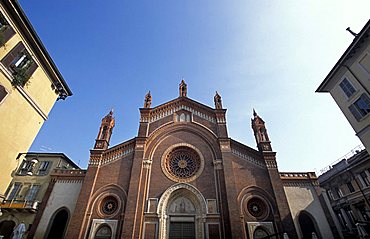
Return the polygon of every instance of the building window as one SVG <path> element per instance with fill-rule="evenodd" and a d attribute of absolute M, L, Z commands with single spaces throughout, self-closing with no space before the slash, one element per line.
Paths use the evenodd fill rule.
<path fill-rule="evenodd" d="M 9 70 L 13 77 L 12 82 L 13 86 L 24 86 L 28 81 L 31 76 L 38 66 L 29 53 L 25 48 L 22 42 L 19 42 L 0 62 Z"/>
<path fill-rule="evenodd" d="M 17 182 L 15 183 L 14 183 L 11 191 L 8 195 L 7 200 L 11 200 L 15 199 L 19 192 L 22 187 L 22 184 Z"/>
<path fill-rule="evenodd" d="M 348 188 L 350 193 L 355 192 L 355 190 L 351 182 L 348 182 L 347 185 Z"/>
<path fill-rule="evenodd" d="M 2 13 L 0 13 L 0 46 L 4 46 L 7 41 L 13 36 L 15 35 L 15 32 L 12 27 L 11 27 L 6 19 Z"/>
<path fill-rule="evenodd" d="M 47 170 L 49 166 L 50 162 L 51 161 L 41 161 L 40 164 L 38 171 L 37 175 L 38 174 L 39 175 L 43 175 L 47 174 Z"/>
<path fill-rule="evenodd" d="M 344 228 L 345 228 L 346 223 L 345 222 L 342 215 L 340 214 L 342 213 L 338 213 L 337 215 L 339 220 L 338 220 L 340 223 L 343 229 Z"/>
<path fill-rule="evenodd" d="M 345 77 L 339 85 L 347 97 L 348 98 L 350 98 L 356 91 L 352 84 L 351 85 L 350 81 L 346 78 Z"/>
<path fill-rule="evenodd" d="M 33 167 L 34 163 L 30 161 L 23 161 L 19 171 L 18 174 L 23 175 L 27 175 L 33 171 Z"/>
<path fill-rule="evenodd" d="M 27 192 L 25 199 L 27 201 L 33 201 L 35 198 L 40 187 L 40 185 L 31 185 Z"/>
<path fill-rule="evenodd" d="M 363 186 L 369 186 L 370 184 L 369 178 L 368 177 L 366 173 L 367 172 L 362 172 L 361 171 L 360 176 L 362 179 L 365 185 Z"/>
<path fill-rule="evenodd" d="M 368 53 L 366 53 L 361 59 L 359 62 L 359 63 L 364 70 L 369 74 L 370 74 L 370 57 Z"/>
<path fill-rule="evenodd" d="M 336 191 L 339 198 L 343 197 L 344 195 L 341 189 L 340 188 L 336 188 Z"/>
<path fill-rule="evenodd" d="M 329 197 L 330 200 L 334 200 L 334 196 L 332 190 L 328 190 L 327 193 Z"/>
<path fill-rule="evenodd" d="M 118 207 L 118 201 L 115 197 L 111 196 L 109 196 L 105 198 L 102 203 L 101 210 L 104 214 L 108 215 L 112 215 L 113 214 L 117 211 Z"/>
<path fill-rule="evenodd" d="M 0 103 L 1 103 L 8 93 L 3 85 L 0 84 Z"/>
<path fill-rule="evenodd" d="M 355 101 L 352 105 L 349 106 L 349 109 L 356 119 L 358 121 L 359 121 L 370 112 L 370 99 L 365 93 L 361 95 L 359 99 Z"/>
<path fill-rule="evenodd" d="M 347 214 L 350 220 L 352 227 L 355 225 L 356 219 L 354 216 L 353 211 L 351 210 L 347 210 Z"/>

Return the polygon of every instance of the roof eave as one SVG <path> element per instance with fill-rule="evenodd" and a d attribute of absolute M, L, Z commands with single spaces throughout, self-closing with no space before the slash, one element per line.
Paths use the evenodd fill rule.
<path fill-rule="evenodd" d="M 348 56 L 353 50 L 356 46 L 364 37 L 369 30 L 370 28 L 370 19 L 365 25 L 360 32 L 355 38 L 348 48 L 346 50 L 338 61 L 325 78 L 323 82 L 320 85 L 315 92 L 329 92 L 329 90 L 325 88 L 334 75 L 338 72 L 339 69 L 347 59 Z"/>
<path fill-rule="evenodd" d="M 51 57 L 40 39 L 37 34 L 17 0 L 1 0 L 1 2 L 8 12 L 14 19 L 19 21 L 14 21 L 18 28 L 22 33 L 23 36 L 27 39 L 28 43 L 32 46 L 35 53 L 40 61 L 48 72 L 48 74 L 56 86 L 61 85 L 65 92 L 66 96 L 71 96 L 73 94 Z"/>

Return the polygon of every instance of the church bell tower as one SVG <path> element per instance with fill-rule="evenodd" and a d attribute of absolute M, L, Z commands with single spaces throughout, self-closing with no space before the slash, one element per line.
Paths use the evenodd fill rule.
<path fill-rule="evenodd" d="M 257 111 L 253 110 L 253 119 L 251 120 L 252 128 L 254 132 L 255 137 L 259 151 L 263 152 L 264 151 L 272 151 L 271 143 L 269 139 L 267 131 L 265 126 L 265 122 L 262 119 L 256 112 Z"/>
<path fill-rule="evenodd" d="M 100 149 L 104 150 L 108 148 L 110 139 L 112 132 L 113 129 L 115 125 L 115 120 L 113 116 L 113 110 L 111 110 L 102 120 L 98 135 L 94 146 L 94 149 Z"/>

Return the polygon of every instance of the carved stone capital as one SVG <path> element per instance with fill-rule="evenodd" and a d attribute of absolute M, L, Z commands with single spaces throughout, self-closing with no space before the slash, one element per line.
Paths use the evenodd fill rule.
<path fill-rule="evenodd" d="M 216 160 L 214 160 L 213 163 L 215 169 L 218 170 L 222 169 L 223 167 L 223 165 L 222 160 L 218 159 Z"/>
<path fill-rule="evenodd" d="M 143 167 L 149 169 L 150 168 L 152 164 L 152 160 L 150 159 L 144 159 L 143 162 Z"/>

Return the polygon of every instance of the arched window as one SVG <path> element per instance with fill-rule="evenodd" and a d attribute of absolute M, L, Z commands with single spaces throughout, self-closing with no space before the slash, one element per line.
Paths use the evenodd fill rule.
<path fill-rule="evenodd" d="M 108 225 L 104 224 L 101 226 L 100 226 L 95 235 L 94 239 L 110 239 L 112 235 L 112 231 L 110 227 Z"/>
<path fill-rule="evenodd" d="M 268 231 L 264 228 L 260 226 L 256 228 L 253 234 L 253 239 L 260 239 L 268 237 L 269 235 Z"/>
<path fill-rule="evenodd" d="M 49 239 L 63 239 L 66 231 L 69 218 L 69 214 L 67 210 L 67 209 L 64 208 L 57 211 L 51 219 L 49 223 L 49 228 L 48 233 L 46 238 Z"/>

